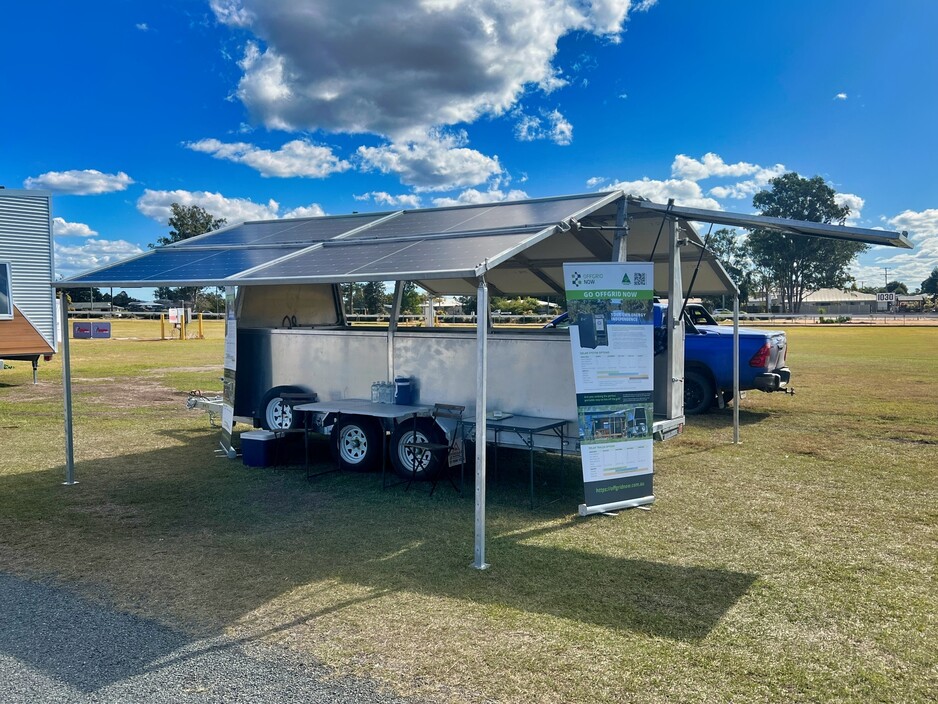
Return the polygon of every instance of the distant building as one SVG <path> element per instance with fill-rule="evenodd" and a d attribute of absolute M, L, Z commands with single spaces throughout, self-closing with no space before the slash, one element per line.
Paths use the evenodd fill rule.
<path fill-rule="evenodd" d="M 113 305 L 109 302 L 105 301 L 95 301 L 93 302 L 72 302 L 68 305 L 70 310 L 78 312 L 120 312 L 126 310 L 119 306 Z"/>
<path fill-rule="evenodd" d="M 819 289 L 804 296 L 801 308 L 801 314 L 834 314 L 839 315 L 868 314 L 877 312 L 877 302 L 876 295 L 853 290 Z"/>
<path fill-rule="evenodd" d="M 915 294 L 913 295 L 897 295 L 897 303 L 898 309 L 903 312 L 919 312 L 924 311 L 927 306 L 931 303 L 932 297 L 927 294 Z"/>

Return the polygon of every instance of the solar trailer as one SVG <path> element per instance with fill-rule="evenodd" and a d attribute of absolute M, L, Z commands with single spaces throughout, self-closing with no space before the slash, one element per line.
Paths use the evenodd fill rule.
<path fill-rule="evenodd" d="M 655 293 L 669 299 L 667 354 L 656 359 L 653 434 L 664 439 L 683 428 L 683 322 L 680 315 L 686 282 L 694 280 L 694 293 L 738 296 L 735 285 L 715 257 L 705 249 L 692 221 L 727 214 L 655 204 L 615 191 L 489 204 L 243 223 L 156 249 L 141 256 L 60 282 L 57 286 L 236 286 L 237 358 L 234 415 L 264 426 L 285 415 L 277 410 L 284 393 L 313 392 L 326 409 L 347 400 L 370 399 L 372 382 L 411 377 L 420 403 L 460 405 L 470 409 L 476 437 L 492 439 L 487 417 L 491 411 L 567 421 L 563 431 L 528 439 L 544 450 L 574 449 L 579 434 L 569 335 L 558 330 L 501 330 L 490 327 L 489 296 L 564 296 L 563 264 L 636 261 L 653 263 Z M 333 410 L 316 415 L 317 428 L 331 433 L 338 450 L 341 432 L 358 440 L 354 453 L 338 454 L 344 462 L 373 465 L 383 460 L 385 432 L 402 445 L 389 447 L 391 458 L 405 459 L 406 435 L 397 427 L 402 421 L 386 411 L 369 411 L 367 402 L 339 419 Z M 475 296 L 477 304 L 474 328 L 399 327 L 403 284 L 412 281 L 432 295 Z M 395 283 L 388 327 L 348 326 L 341 299 L 341 284 L 372 281 Z M 485 443 L 476 443 L 476 567 L 484 567 Z M 896 233 L 839 228 L 833 233 L 810 231 L 814 223 L 797 223 L 801 235 L 878 237 L 878 243 L 905 247 L 909 243 Z M 770 223 L 773 228 L 793 227 L 791 220 Z M 596 329 L 595 344 L 603 344 L 602 331 Z M 693 246 L 690 256 L 680 256 L 685 247 Z M 421 433 L 438 433 L 424 424 Z"/>

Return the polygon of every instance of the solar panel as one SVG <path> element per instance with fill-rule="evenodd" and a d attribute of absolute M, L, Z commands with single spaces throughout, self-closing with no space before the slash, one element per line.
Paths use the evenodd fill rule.
<path fill-rule="evenodd" d="M 486 260 L 515 247 L 531 236 L 530 231 L 512 234 L 446 238 L 399 242 L 366 242 L 347 240 L 322 246 L 286 260 L 275 262 L 241 279 L 250 280 L 317 278 L 338 278 L 356 276 L 368 277 L 387 274 L 391 278 L 398 273 L 418 273 L 431 275 L 435 272 L 472 272 Z"/>
<path fill-rule="evenodd" d="M 95 284 L 113 282 L 172 282 L 177 284 L 192 281 L 220 280 L 254 267 L 298 251 L 299 247 L 269 247 L 245 249 L 183 249 L 167 248 L 159 249 L 140 257 L 94 272 L 69 279 L 69 283 L 91 282 Z"/>
<path fill-rule="evenodd" d="M 183 241 L 174 246 L 178 248 L 188 248 L 194 246 L 215 246 L 288 244 L 292 243 L 310 245 L 318 241 L 324 241 L 366 225 L 388 215 L 388 213 L 370 213 L 368 214 L 333 217 L 311 218 L 245 223 L 226 230 Z"/>
<path fill-rule="evenodd" d="M 505 230 L 529 226 L 536 227 L 557 223 L 571 216 L 592 203 L 603 199 L 605 194 L 591 194 L 557 199 L 549 199 L 534 201 L 517 201 L 441 209 L 406 211 L 399 216 L 371 227 L 350 237 L 349 239 L 381 238 L 424 234 L 465 232 L 498 229 Z"/>

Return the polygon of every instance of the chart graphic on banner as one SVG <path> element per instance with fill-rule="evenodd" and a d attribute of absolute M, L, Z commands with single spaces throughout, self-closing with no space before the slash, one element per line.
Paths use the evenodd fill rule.
<path fill-rule="evenodd" d="M 651 264 L 633 263 L 564 264 L 564 275 L 569 316 L 585 499 L 579 510 L 581 515 L 653 502 L 653 448 L 652 433 L 654 400 L 653 311 L 653 268 Z"/>

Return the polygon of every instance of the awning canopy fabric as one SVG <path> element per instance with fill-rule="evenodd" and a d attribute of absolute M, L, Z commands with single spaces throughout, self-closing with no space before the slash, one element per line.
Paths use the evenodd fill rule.
<path fill-rule="evenodd" d="M 227 286 L 412 280 L 433 294 L 474 295 L 478 277 L 484 274 L 495 295 L 547 295 L 563 293 L 562 263 L 611 261 L 619 217 L 624 214 L 625 245 L 629 261 L 653 261 L 658 292 L 666 294 L 668 261 L 666 219 L 676 219 L 687 242 L 703 244 L 692 222 L 698 221 L 773 229 L 897 246 L 909 246 L 907 239 L 896 233 L 807 223 L 656 204 L 615 191 L 550 198 L 453 207 L 243 223 L 155 249 L 136 257 L 55 283 L 58 288 L 98 287 Z M 704 295 L 732 294 L 736 288 L 714 254 L 704 250 L 693 293 Z M 688 246 L 682 260 L 682 277 L 686 287 L 698 263 L 701 248 Z"/>

